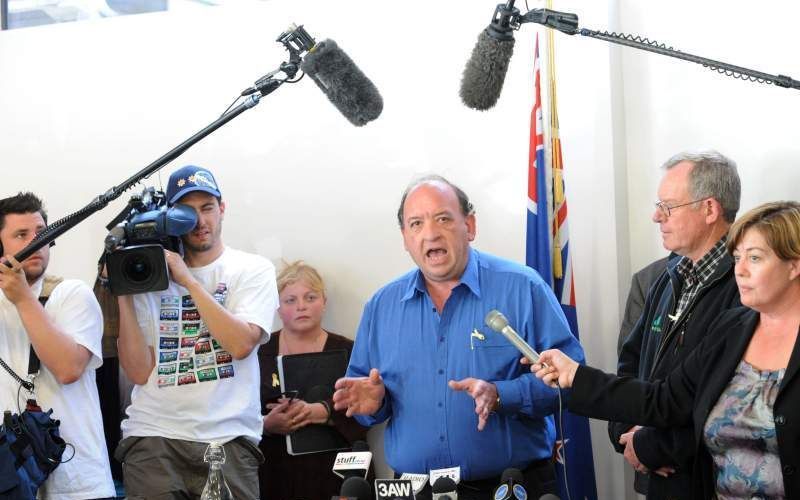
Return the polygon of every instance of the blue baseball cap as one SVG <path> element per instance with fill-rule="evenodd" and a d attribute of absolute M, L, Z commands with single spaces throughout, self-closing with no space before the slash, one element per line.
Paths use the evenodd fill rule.
<path fill-rule="evenodd" d="M 166 194 L 168 204 L 172 205 L 179 199 L 190 192 L 197 191 L 203 191 L 221 199 L 221 193 L 211 172 L 201 167 L 192 165 L 187 165 L 177 170 L 171 174 L 168 183 Z"/>

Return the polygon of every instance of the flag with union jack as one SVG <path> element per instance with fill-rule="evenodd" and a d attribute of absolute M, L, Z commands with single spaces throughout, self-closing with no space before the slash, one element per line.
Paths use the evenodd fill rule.
<path fill-rule="evenodd" d="M 531 115 L 528 179 L 528 203 L 526 249 L 526 263 L 540 274 L 545 281 L 551 285 L 561 305 L 573 335 L 579 338 L 572 268 L 570 256 L 567 220 L 567 204 L 564 192 L 562 153 L 558 130 L 552 50 L 552 37 L 549 41 L 550 121 L 549 138 L 551 165 L 547 164 L 545 158 L 545 140 L 540 78 L 539 38 L 537 33 L 534 60 L 535 100 Z M 554 451 L 561 498 L 597 500 L 589 424 L 586 418 L 573 415 L 564 409 L 562 421 L 555 417 L 558 434 Z M 568 484 L 570 495 L 564 490 Z"/>

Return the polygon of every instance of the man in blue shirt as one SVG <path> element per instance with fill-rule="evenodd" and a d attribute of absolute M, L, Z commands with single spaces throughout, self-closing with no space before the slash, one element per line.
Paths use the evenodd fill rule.
<path fill-rule="evenodd" d="M 459 498 L 485 498 L 497 485 L 502 471 L 510 466 L 523 471 L 531 498 L 547 493 L 557 493 L 551 456 L 556 432 L 550 415 L 558 408 L 557 392 L 538 381 L 519 361 L 519 352 L 501 335 L 484 326 L 484 318 L 493 308 L 503 312 L 520 335 L 537 351 L 558 347 L 583 361 L 583 350 L 571 333 L 561 309 L 548 285 L 532 269 L 470 248 L 476 234 L 476 217 L 466 194 L 441 176 L 429 176 L 412 183 L 403 195 L 398 213 L 405 248 L 419 267 L 380 289 L 365 306 L 346 377 L 337 381 L 334 405 L 367 426 L 386 421 L 385 450 L 388 463 L 396 473 L 427 473 L 431 470 L 460 466 Z M 417 498 L 429 498 L 429 490 Z"/>

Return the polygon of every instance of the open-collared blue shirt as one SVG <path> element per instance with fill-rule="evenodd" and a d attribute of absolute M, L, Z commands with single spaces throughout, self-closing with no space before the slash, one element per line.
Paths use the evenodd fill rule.
<path fill-rule="evenodd" d="M 347 371 L 347 376 L 366 376 L 373 367 L 379 370 L 387 390 L 383 405 L 375 415 L 356 417 L 363 425 L 371 425 L 388 420 L 385 436 L 385 450 L 388 463 L 396 472 L 427 473 L 432 469 L 460 466 L 462 479 L 473 480 L 496 476 L 509 467 L 523 469 L 532 461 L 551 457 L 555 436 L 551 415 L 558 407 L 557 392 L 536 379 L 527 367 L 519 363 L 520 353 L 500 334 L 485 326 L 484 319 L 489 310 L 497 309 L 507 317 L 511 326 L 538 352 L 552 348 L 560 349 L 574 359 L 583 363 L 583 350 L 571 333 L 560 306 L 547 284 L 532 269 L 470 248 L 468 263 L 459 283 L 455 287 L 439 315 L 428 292 L 422 272 L 416 269 L 384 286 L 366 304 Z M 451 390 L 446 382 L 469 377 L 482 379 L 496 384 L 501 403 L 497 413 L 491 415 L 483 431 L 477 431 L 478 420 L 473 399 L 467 393 Z"/>

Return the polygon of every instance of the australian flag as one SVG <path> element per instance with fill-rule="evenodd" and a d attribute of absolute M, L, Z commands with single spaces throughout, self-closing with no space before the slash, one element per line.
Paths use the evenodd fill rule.
<path fill-rule="evenodd" d="M 552 288 L 561 305 L 573 335 L 579 338 L 572 268 L 570 257 L 567 218 L 567 203 L 564 195 L 563 168 L 555 100 L 554 83 L 551 83 L 550 132 L 549 137 L 551 168 L 545 163 L 545 147 L 540 78 L 539 42 L 537 34 L 534 61 L 535 101 L 531 114 L 528 180 L 528 203 L 526 249 L 526 264 L 536 270 Z M 563 416 L 563 430 L 556 415 L 558 433 L 554 451 L 561 498 L 597 500 L 589 424 L 586 418 L 573 415 L 564 409 Z M 565 475 L 567 479 L 570 495 L 566 494 Z M 551 65 L 550 78 L 555 79 Z"/>

